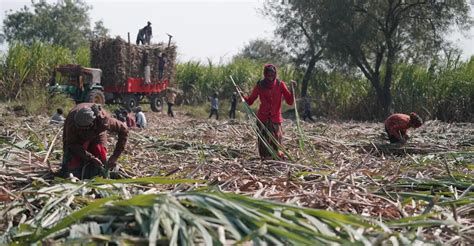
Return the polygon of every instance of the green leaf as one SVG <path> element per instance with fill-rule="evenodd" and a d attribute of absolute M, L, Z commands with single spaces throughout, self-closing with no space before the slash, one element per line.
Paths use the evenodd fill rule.
<path fill-rule="evenodd" d="M 97 209 L 101 207 L 106 203 L 114 200 L 118 197 L 109 197 L 107 198 L 102 198 L 75 212 L 64 218 L 51 228 L 46 230 L 39 235 L 35 235 L 27 241 L 30 243 L 34 243 L 46 237 L 51 234 L 59 231 L 79 221 L 86 216 L 91 214 Z"/>

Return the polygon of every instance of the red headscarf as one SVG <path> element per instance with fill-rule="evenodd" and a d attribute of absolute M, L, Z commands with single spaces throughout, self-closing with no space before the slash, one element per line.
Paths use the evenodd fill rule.
<path fill-rule="evenodd" d="M 276 78 L 277 73 L 276 68 L 273 64 L 265 64 L 263 73 L 264 77 L 264 87 L 268 87 L 273 83 Z"/>
<path fill-rule="evenodd" d="M 423 124 L 423 120 L 422 119 L 419 115 L 414 112 L 412 112 L 408 115 L 410 116 L 410 123 L 414 128 L 418 128 L 419 127 Z"/>

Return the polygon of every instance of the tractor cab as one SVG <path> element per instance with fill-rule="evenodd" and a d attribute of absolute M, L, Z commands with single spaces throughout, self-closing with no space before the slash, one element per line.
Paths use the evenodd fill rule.
<path fill-rule="evenodd" d="M 56 66 L 49 82 L 49 91 L 53 93 L 67 93 L 76 103 L 91 102 L 102 104 L 106 103 L 101 82 L 102 69 L 89 68 L 74 64 Z"/>

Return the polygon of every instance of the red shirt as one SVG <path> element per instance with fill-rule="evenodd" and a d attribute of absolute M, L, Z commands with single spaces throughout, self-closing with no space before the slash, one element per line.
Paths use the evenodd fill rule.
<path fill-rule="evenodd" d="M 275 79 L 272 84 L 267 87 L 262 87 L 260 82 L 255 86 L 250 96 L 244 98 L 246 102 L 251 106 L 257 98 L 260 98 L 260 106 L 258 110 L 257 115 L 258 119 L 263 122 L 267 122 L 269 120 L 274 123 L 282 123 L 283 119 L 281 115 L 281 110 L 282 96 L 288 105 L 292 105 L 294 101 L 293 96 L 289 91 L 287 87 L 283 81 L 279 81 L 279 82 Z"/>
<path fill-rule="evenodd" d="M 392 114 L 392 115 L 388 117 L 385 121 L 385 127 L 390 135 L 399 138 L 406 135 L 407 129 L 411 127 L 409 123 L 410 121 L 410 116 L 405 114 Z"/>
<path fill-rule="evenodd" d="M 136 127 L 136 122 L 134 118 L 135 117 L 133 117 L 129 114 L 127 114 L 126 122 L 127 126 L 127 127 L 131 128 Z"/>

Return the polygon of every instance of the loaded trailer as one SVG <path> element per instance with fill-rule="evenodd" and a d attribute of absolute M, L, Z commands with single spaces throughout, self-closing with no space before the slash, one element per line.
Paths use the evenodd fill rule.
<path fill-rule="evenodd" d="M 166 45 L 162 43 L 138 46 L 125 41 L 118 37 L 114 39 L 104 38 L 93 40 L 90 47 L 91 55 L 91 68 L 84 67 L 74 64 L 61 65 L 57 67 L 50 83 L 52 91 L 61 91 L 69 93 L 77 103 L 81 102 L 114 103 L 123 104 L 129 111 L 147 99 L 152 110 L 158 112 L 162 110 L 164 92 L 174 79 L 175 75 L 176 46 L 170 42 Z M 57 71 L 61 74 L 63 79 L 61 84 L 56 83 Z M 88 95 L 94 90 L 93 96 Z"/>

